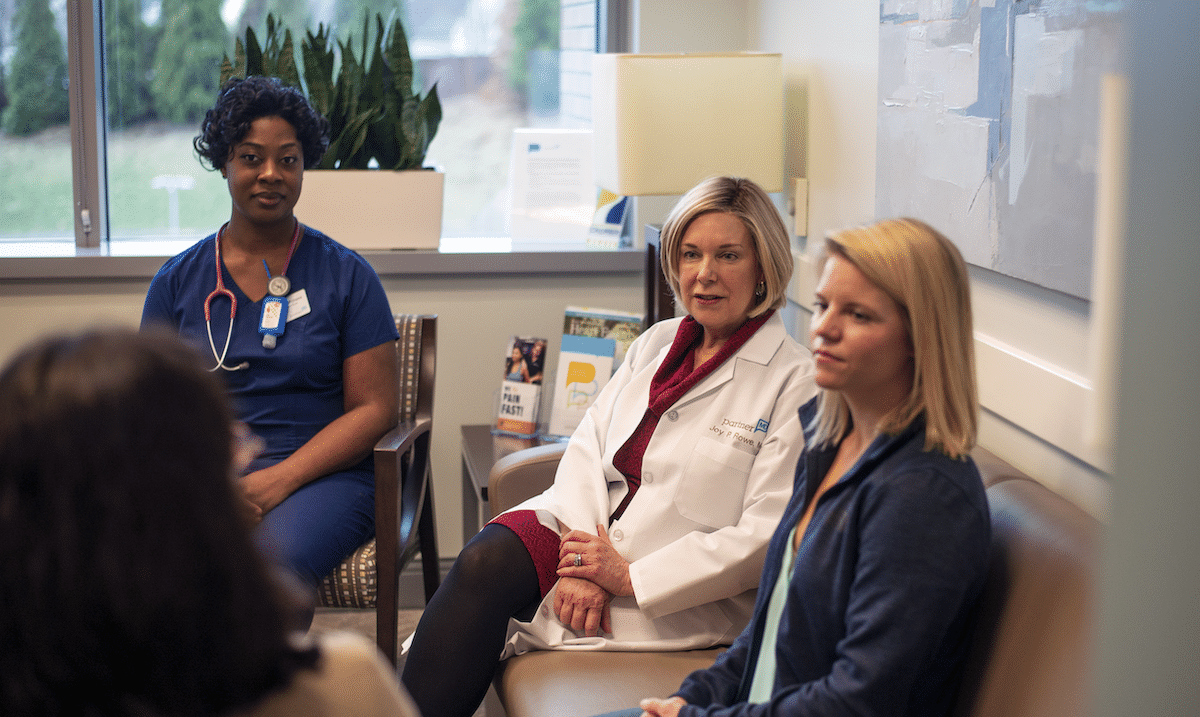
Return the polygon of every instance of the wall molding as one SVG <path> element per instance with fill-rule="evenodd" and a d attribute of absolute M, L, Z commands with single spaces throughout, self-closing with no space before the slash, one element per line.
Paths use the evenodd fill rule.
<path fill-rule="evenodd" d="M 977 331 L 975 335 L 975 348 L 981 406 L 1101 471 L 1111 471 L 1111 458 L 1105 449 L 1087 438 L 1092 412 L 1095 408 L 1095 389 L 1090 379 L 1050 364 L 1003 342 Z"/>
<path fill-rule="evenodd" d="M 1100 471 L 1111 472 L 1110 451 L 1095 440 L 1096 411 L 1103 410 L 1096 394 L 1094 383 L 1090 378 L 1058 366 L 983 332 L 975 330 L 975 350 L 981 407 Z M 793 251 L 794 269 L 788 292 L 789 299 L 809 313 L 816 282 L 815 261 L 809 254 Z M 798 338 L 804 343 L 805 338 L 802 332 Z"/>

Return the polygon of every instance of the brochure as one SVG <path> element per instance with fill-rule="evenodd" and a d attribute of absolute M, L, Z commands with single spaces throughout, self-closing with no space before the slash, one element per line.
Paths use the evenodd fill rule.
<path fill-rule="evenodd" d="M 617 195 L 600 187 L 597 191 L 596 209 L 587 239 L 587 244 L 593 247 L 605 249 L 619 249 L 622 245 L 622 238 L 629 197 Z"/>
<path fill-rule="evenodd" d="M 505 357 L 503 375 L 499 397 L 495 432 L 525 437 L 533 437 L 537 433 L 540 398 L 545 359 L 546 339 L 514 336 L 508 343 Z"/>
<path fill-rule="evenodd" d="M 568 129 L 518 129 L 513 132 L 512 158 L 511 237 L 514 243 L 571 243 L 582 245 L 586 243 L 596 209 L 596 189 L 592 168 L 592 130 Z"/>
<path fill-rule="evenodd" d="M 607 383 L 612 375 L 616 342 L 612 339 L 587 336 L 563 335 L 559 357 L 555 390 L 548 433 L 557 436 L 569 436 L 579 424 L 598 393 Z"/>
<path fill-rule="evenodd" d="M 615 369 L 623 360 L 630 344 L 636 339 L 642 329 L 642 318 L 640 314 L 616 310 L 574 306 L 565 309 L 562 342 L 556 370 L 547 435 L 565 439 L 574 431 L 602 388 L 606 385 Z"/>

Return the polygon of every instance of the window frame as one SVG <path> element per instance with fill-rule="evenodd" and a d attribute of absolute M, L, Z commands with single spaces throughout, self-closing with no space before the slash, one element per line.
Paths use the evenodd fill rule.
<path fill-rule="evenodd" d="M 72 205 L 76 258 L 116 260 L 130 257 L 112 255 L 106 184 L 107 141 L 103 94 L 105 65 L 104 56 L 103 0 L 67 0 L 67 49 L 68 57 L 71 154 L 73 199 Z M 629 50 L 631 22 L 631 0 L 588 0 L 594 2 L 596 18 L 595 52 L 621 52 Z M 24 258 L 1 257 L 0 267 L 33 260 L 45 260 L 45 266 L 58 265 L 75 257 L 31 256 Z M 578 0 L 561 0 L 560 6 L 576 5 Z M 0 270 L 0 277 L 13 277 L 12 273 Z"/>
<path fill-rule="evenodd" d="M 68 0 L 67 7 L 70 131 L 73 185 L 73 212 L 76 248 L 97 249 L 108 240 L 108 210 L 105 181 L 106 173 L 105 131 L 102 88 L 104 66 L 102 57 L 103 39 L 101 0 Z"/>

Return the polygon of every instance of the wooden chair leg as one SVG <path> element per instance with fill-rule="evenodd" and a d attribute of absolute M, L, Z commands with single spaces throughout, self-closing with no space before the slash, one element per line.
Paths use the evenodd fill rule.
<path fill-rule="evenodd" d="M 400 562 L 399 547 L 394 536 L 398 535 L 399 505 L 397 467 L 394 459 L 376 462 L 376 564 L 375 569 L 376 587 L 376 643 L 379 649 L 394 665 L 397 659 L 398 601 L 398 566 Z"/>
<path fill-rule="evenodd" d="M 377 587 L 376 622 L 377 635 L 376 642 L 381 652 L 395 665 L 398 657 L 398 591 L 395 582 L 385 589 L 381 580 Z"/>
<path fill-rule="evenodd" d="M 425 497 L 418 527 L 418 537 L 422 561 L 426 604 L 430 600 L 440 584 L 440 569 L 436 535 L 436 526 L 434 518 L 433 494 L 431 476 L 427 475 Z"/>

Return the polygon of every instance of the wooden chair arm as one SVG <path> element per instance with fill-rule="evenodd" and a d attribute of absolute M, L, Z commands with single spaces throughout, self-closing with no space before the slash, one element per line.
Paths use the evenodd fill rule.
<path fill-rule="evenodd" d="M 375 500 L 376 528 L 379 561 L 391 563 L 398 572 L 417 547 L 419 523 L 428 493 L 431 418 L 421 418 L 400 423 L 379 440 L 374 449 L 376 491 Z M 399 536 L 398 541 L 384 536 Z"/>
<path fill-rule="evenodd" d="M 431 430 L 432 422 L 431 418 L 423 418 L 413 421 L 408 421 L 398 424 L 380 439 L 373 448 L 377 461 L 382 457 L 392 460 L 392 456 L 406 452 L 420 435 L 427 433 Z"/>

